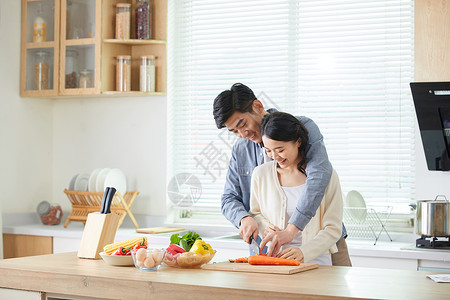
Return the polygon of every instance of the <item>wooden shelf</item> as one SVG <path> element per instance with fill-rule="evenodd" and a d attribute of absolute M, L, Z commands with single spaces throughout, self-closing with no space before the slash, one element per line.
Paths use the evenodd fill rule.
<path fill-rule="evenodd" d="M 102 93 L 103 95 L 118 96 L 143 96 L 147 95 L 150 96 L 164 96 L 167 94 L 164 92 L 150 92 L 132 91 L 127 92 L 113 91 L 103 91 Z"/>
<path fill-rule="evenodd" d="M 131 45 L 149 45 L 162 44 L 166 44 L 166 41 L 164 40 L 147 40 L 129 39 L 125 40 L 113 39 L 104 39 L 103 42 L 106 43 L 114 44 Z"/>

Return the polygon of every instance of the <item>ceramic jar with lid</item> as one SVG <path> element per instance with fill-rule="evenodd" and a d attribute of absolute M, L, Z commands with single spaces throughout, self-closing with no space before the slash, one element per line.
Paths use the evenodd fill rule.
<path fill-rule="evenodd" d="M 48 202 L 47 201 L 43 201 L 38 204 L 37 208 L 37 212 L 40 217 L 43 224 L 46 225 L 56 225 L 60 224 L 63 214 L 63 212 L 59 204 L 56 204 L 52 205 Z"/>

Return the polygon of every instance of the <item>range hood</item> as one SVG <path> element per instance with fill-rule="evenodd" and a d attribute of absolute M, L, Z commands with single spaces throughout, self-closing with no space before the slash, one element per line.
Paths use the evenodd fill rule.
<path fill-rule="evenodd" d="M 414 82 L 410 84 L 420 131 L 423 146 L 426 158 L 427 165 L 429 170 L 435 170 L 446 171 L 450 170 L 450 82 Z"/>

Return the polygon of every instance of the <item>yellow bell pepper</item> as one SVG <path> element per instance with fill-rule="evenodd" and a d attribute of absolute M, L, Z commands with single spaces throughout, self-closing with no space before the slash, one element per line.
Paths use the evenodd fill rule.
<path fill-rule="evenodd" d="M 205 243 L 203 240 L 197 239 L 189 251 L 189 252 L 193 252 L 198 253 L 202 255 L 209 253 L 214 253 L 214 251 L 210 244 Z"/>

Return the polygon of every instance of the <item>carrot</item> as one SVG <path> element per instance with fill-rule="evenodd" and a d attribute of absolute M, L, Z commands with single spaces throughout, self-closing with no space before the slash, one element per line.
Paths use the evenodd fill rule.
<path fill-rule="evenodd" d="M 239 258 L 235 259 L 235 262 L 238 263 L 248 263 L 248 258 L 246 257 L 242 257 L 244 258 Z"/>
<path fill-rule="evenodd" d="M 249 256 L 248 261 L 249 264 L 254 265 L 282 265 L 299 266 L 301 262 L 291 259 L 286 259 L 274 257 L 270 257 L 262 255 L 251 255 L 253 256 Z"/>

